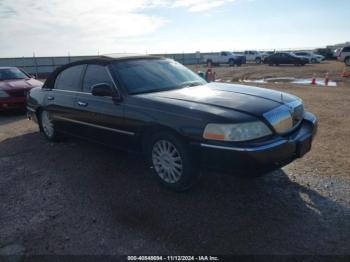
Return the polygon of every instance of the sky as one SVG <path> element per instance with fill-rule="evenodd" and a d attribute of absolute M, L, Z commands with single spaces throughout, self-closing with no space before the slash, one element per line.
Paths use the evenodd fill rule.
<path fill-rule="evenodd" d="M 244 50 L 305 49 L 350 41 L 349 13 L 350 7 L 350 0 L 193 0 L 0 0 L 0 57 L 44 56 L 91 55 L 114 53 L 169 53 L 208 52 L 226 50 Z"/>

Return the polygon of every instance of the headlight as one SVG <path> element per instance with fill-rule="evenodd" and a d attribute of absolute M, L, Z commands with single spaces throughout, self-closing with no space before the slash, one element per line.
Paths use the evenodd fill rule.
<path fill-rule="evenodd" d="M 5 98 L 9 97 L 8 93 L 2 90 L 0 90 L 0 98 Z"/>
<path fill-rule="evenodd" d="M 271 130 L 263 123 L 259 121 L 254 121 L 256 122 L 251 122 L 235 124 L 207 124 L 207 125 L 204 131 L 203 137 L 210 140 L 231 141 L 244 141 L 251 140 L 266 136 L 272 134 Z"/>

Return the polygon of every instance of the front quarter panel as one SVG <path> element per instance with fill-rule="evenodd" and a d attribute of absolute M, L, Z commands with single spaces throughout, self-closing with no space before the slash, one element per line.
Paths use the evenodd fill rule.
<path fill-rule="evenodd" d="M 43 106 L 43 102 L 45 97 L 45 91 L 41 87 L 38 87 L 31 89 L 27 96 L 27 107 L 28 109 L 37 111 L 37 109 Z"/>
<path fill-rule="evenodd" d="M 130 96 L 124 101 L 125 105 L 125 120 L 129 130 L 138 134 L 142 134 L 155 132 L 154 128 L 161 127 L 171 129 L 187 139 L 198 141 L 203 141 L 202 137 L 205 126 L 209 123 L 234 123 L 255 120 L 257 119 L 246 114 L 213 106 L 195 103 L 184 101 L 174 100 L 170 102 L 166 99 L 160 98 L 150 100 L 145 98 L 134 96 Z"/>

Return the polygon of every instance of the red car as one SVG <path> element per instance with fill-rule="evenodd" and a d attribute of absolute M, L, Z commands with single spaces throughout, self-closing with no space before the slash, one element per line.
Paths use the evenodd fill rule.
<path fill-rule="evenodd" d="M 16 110 L 20 110 L 25 109 L 26 105 L 26 96 L 30 89 L 37 87 L 42 87 L 43 83 L 35 79 L 28 74 L 21 70 L 15 67 L 0 67 L 0 112 L 5 111 Z"/>

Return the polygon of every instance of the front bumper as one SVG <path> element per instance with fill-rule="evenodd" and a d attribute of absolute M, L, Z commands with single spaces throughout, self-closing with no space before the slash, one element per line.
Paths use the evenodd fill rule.
<path fill-rule="evenodd" d="M 24 97 L 10 97 L 6 98 L 1 98 L 0 101 L 0 112 L 3 111 L 21 110 L 25 109 L 26 105 L 26 98 Z"/>
<path fill-rule="evenodd" d="M 219 144 L 208 143 L 204 142 L 197 145 L 203 166 L 213 169 L 223 171 L 233 171 L 237 172 L 241 171 L 245 172 L 258 171 L 267 171 L 282 167 L 296 159 L 301 157 L 311 150 L 312 143 L 317 131 L 317 119 L 312 113 L 306 113 L 304 119 L 299 127 L 291 133 L 285 136 L 281 136 L 267 141 L 247 144 L 243 146 L 230 146 Z"/>

